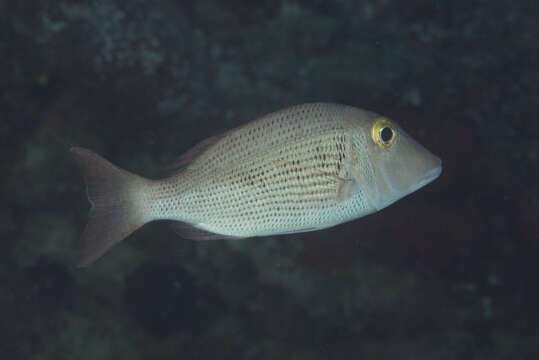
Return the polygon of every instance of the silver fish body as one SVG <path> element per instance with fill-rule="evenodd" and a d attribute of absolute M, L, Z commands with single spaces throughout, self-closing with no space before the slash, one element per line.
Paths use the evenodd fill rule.
<path fill-rule="evenodd" d="M 83 236 L 84 244 L 80 265 L 86 265 L 100 256 L 111 246 L 145 223 L 161 219 L 178 221 L 177 230 L 183 237 L 197 239 L 240 238 L 310 231 L 330 227 L 377 211 L 435 179 L 441 173 L 441 161 L 411 138 L 392 121 L 374 113 L 343 105 L 322 103 L 313 103 L 294 106 L 269 114 L 223 134 L 206 140 L 183 155 L 174 165 L 176 169 L 173 175 L 164 179 L 153 181 L 136 176 L 118 168 L 88 150 L 77 148 L 71 149 L 86 178 L 89 198 L 93 204 L 88 225 Z"/>

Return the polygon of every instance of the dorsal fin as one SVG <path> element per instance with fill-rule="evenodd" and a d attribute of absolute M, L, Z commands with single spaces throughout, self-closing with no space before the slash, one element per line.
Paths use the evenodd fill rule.
<path fill-rule="evenodd" d="M 165 167 L 166 172 L 174 174 L 191 163 L 203 153 L 220 140 L 224 135 L 216 135 L 203 140 L 181 155 L 176 159 L 169 165 Z"/>

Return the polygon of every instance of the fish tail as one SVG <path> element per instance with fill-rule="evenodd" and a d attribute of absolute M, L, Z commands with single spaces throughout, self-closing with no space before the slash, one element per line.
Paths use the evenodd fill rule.
<path fill-rule="evenodd" d="M 86 182 L 88 198 L 91 204 L 88 222 L 82 236 L 82 246 L 80 250 L 79 267 L 85 267 L 99 258 L 111 247 L 129 235 L 150 220 L 145 218 L 141 207 L 137 205 L 140 191 L 150 181 L 121 169 L 90 150 L 73 146 L 70 150 L 82 173 Z"/>

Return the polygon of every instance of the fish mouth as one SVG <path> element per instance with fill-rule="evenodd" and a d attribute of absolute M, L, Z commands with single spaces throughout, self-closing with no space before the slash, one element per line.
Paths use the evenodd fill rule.
<path fill-rule="evenodd" d="M 440 176 L 442 169 L 441 160 L 440 163 L 438 167 L 431 169 L 424 175 L 422 181 L 425 185 L 431 182 Z"/>
<path fill-rule="evenodd" d="M 442 165 L 440 160 L 438 166 L 431 169 L 426 172 L 418 183 L 419 184 L 415 185 L 413 191 L 414 191 L 428 184 L 433 181 L 440 176 L 440 175 L 442 171 Z"/>
<path fill-rule="evenodd" d="M 441 160 L 439 160 L 438 165 L 428 170 L 424 174 L 417 183 L 409 188 L 405 191 L 401 192 L 393 192 L 391 196 L 386 199 L 386 200 L 379 203 L 373 202 L 374 206 L 376 210 L 380 210 L 390 205 L 400 199 L 410 194 L 423 187 L 429 183 L 433 181 L 441 175 L 442 169 Z"/>

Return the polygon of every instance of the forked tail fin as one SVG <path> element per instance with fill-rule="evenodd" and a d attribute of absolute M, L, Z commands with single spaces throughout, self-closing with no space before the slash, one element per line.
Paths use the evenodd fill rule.
<path fill-rule="evenodd" d="M 119 168 L 90 150 L 73 146 L 71 151 L 86 181 L 88 198 L 92 206 L 90 210 L 88 223 L 82 236 L 82 246 L 80 251 L 79 266 L 84 267 L 101 257 L 108 249 L 129 235 L 145 223 L 144 215 L 137 205 L 137 195 L 149 181 L 143 178 Z"/>

